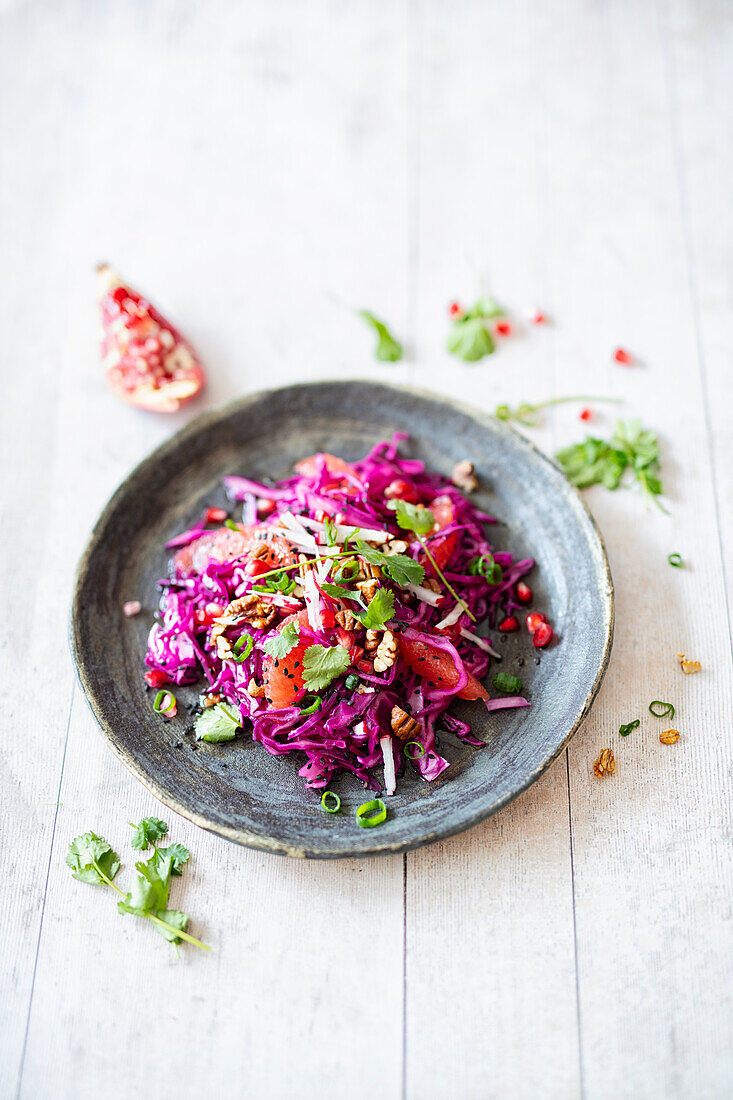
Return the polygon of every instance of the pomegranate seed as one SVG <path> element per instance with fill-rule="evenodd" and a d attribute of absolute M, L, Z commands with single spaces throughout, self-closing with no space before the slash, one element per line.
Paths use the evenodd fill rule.
<path fill-rule="evenodd" d="M 144 678 L 149 685 L 154 688 L 159 688 L 168 681 L 168 676 L 160 670 L 156 669 L 151 669 L 144 674 Z"/>
<path fill-rule="evenodd" d="M 250 559 L 244 567 L 244 574 L 251 577 L 255 577 L 269 571 L 271 567 L 268 563 L 257 559 Z"/>
<path fill-rule="evenodd" d="M 579 419 L 582 421 L 587 422 L 591 420 L 593 416 L 593 411 L 589 408 L 583 408 L 579 414 Z"/>
<path fill-rule="evenodd" d="M 401 479 L 396 479 L 389 484 L 384 491 L 384 496 L 388 499 L 401 499 L 414 504 L 418 502 L 418 496 L 413 485 L 406 481 Z"/>
<path fill-rule="evenodd" d="M 500 632 L 507 633 L 515 632 L 519 630 L 519 623 L 516 617 L 512 616 L 508 616 L 500 624 L 498 628 Z"/>
<path fill-rule="evenodd" d="M 518 600 L 522 603 L 528 604 L 532 601 L 533 595 L 532 590 L 526 583 L 519 581 L 516 586 L 516 595 Z"/>
<path fill-rule="evenodd" d="M 503 337 L 507 337 L 511 335 L 513 330 L 510 322 L 505 320 L 501 320 L 496 323 L 495 328 L 496 334 Z"/>
<path fill-rule="evenodd" d="M 138 614 L 142 608 L 140 601 L 135 600 L 133 601 L 128 601 L 123 604 L 123 614 L 127 617 L 132 617 Z"/>
<path fill-rule="evenodd" d="M 546 646 L 551 640 L 554 635 L 554 631 L 550 625 L 545 622 L 544 623 L 540 623 L 533 635 L 533 645 L 538 648 Z"/>
<path fill-rule="evenodd" d="M 205 513 L 204 522 L 207 523 L 223 523 L 227 518 L 228 514 L 224 509 L 218 508 L 208 508 Z"/>
<path fill-rule="evenodd" d="M 546 624 L 547 620 L 545 614 L 537 612 L 532 612 L 526 616 L 526 625 L 530 634 L 534 634 L 540 625 Z"/>
<path fill-rule="evenodd" d="M 268 515 L 276 508 L 275 501 L 268 498 L 263 498 L 257 502 L 257 511 L 259 515 L 264 516 Z"/>
<path fill-rule="evenodd" d="M 631 365 L 634 361 L 632 354 L 621 347 L 615 349 L 613 356 L 615 361 L 623 365 Z"/>
<path fill-rule="evenodd" d="M 530 318 L 530 323 L 537 325 L 546 323 L 546 317 L 544 313 L 538 309 L 534 310 Z"/>
<path fill-rule="evenodd" d="M 463 315 L 464 311 L 461 305 L 456 301 L 454 301 L 449 304 L 448 310 L 449 316 L 454 319 Z"/>

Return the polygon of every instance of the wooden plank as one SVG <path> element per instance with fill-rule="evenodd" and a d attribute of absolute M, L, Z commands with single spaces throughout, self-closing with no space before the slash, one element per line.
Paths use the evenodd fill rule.
<path fill-rule="evenodd" d="M 49 7 L 41 22 L 22 10 L 6 20 L 9 86 L 37 107 L 10 129 L 10 152 L 22 161 L 23 183 L 35 195 L 50 151 L 58 149 L 64 168 L 29 258 L 17 233 L 14 252 L 30 280 L 45 260 L 48 272 L 38 291 L 58 304 L 27 350 L 28 368 L 18 382 L 17 409 L 30 400 L 38 381 L 29 368 L 37 358 L 57 382 L 48 414 L 58 433 L 52 523 L 63 529 L 46 551 L 55 592 L 67 591 L 71 570 L 91 520 L 124 470 L 196 409 L 161 422 L 119 406 L 96 375 L 89 270 L 103 252 L 173 315 L 202 352 L 211 374 L 210 401 L 297 379 L 373 373 L 372 336 L 353 313 L 362 304 L 387 315 L 399 332 L 407 300 L 405 112 L 406 13 L 399 7 L 365 19 L 357 12 L 317 3 L 300 22 L 285 3 L 260 7 L 252 21 L 230 2 L 213 10 L 187 5 L 63 12 Z M 283 1095 L 321 1096 L 324 1085 L 354 1092 L 376 1069 L 390 1098 L 400 1091 L 403 879 L 401 858 L 364 864 L 291 864 L 233 848 L 178 821 L 175 833 L 196 856 L 182 896 L 215 951 L 175 962 L 167 945 L 118 913 L 102 892 L 72 881 L 62 859 L 72 835 L 93 826 L 126 848 L 127 819 L 159 809 L 105 749 L 79 696 L 74 702 L 55 841 L 49 849 L 55 807 L 30 815 L 29 804 L 56 802 L 70 691 L 69 666 L 59 665 L 59 692 L 47 693 L 30 727 L 37 754 L 18 740 L 6 747 L 22 797 L 15 815 L 28 846 L 23 875 L 34 891 L 16 905 L 6 943 L 26 921 L 30 929 L 8 950 L 18 968 L 3 1045 L 11 1091 L 18 1073 L 41 918 L 40 942 L 20 1095 L 95 1096 L 151 1087 L 161 1096 L 207 1094 L 215 1084 L 265 1096 L 276 1078 Z M 63 647 L 67 601 L 61 600 L 48 626 L 48 649 Z M 41 482 L 49 451 L 27 474 L 29 491 Z M 23 682 L 36 665 L 36 655 L 25 658 Z M 59 94 L 51 101 L 43 91 L 51 78 Z M 40 579 L 36 612 L 48 597 Z M 5 332 L 14 330 L 13 297 Z M 16 717 L 28 719 L 29 699 Z"/>

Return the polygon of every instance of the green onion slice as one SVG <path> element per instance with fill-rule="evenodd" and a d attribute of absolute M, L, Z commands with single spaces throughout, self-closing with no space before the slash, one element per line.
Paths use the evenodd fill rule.
<path fill-rule="evenodd" d="M 230 519 L 224 520 L 224 526 L 234 531 L 240 531 L 241 527 L 234 521 Z"/>
<path fill-rule="evenodd" d="M 346 678 L 344 682 L 345 686 L 348 690 L 352 690 L 358 686 L 359 682 L 359 678 L 356 674 L 350 673 Z"/>
<path fill-rule="evenodd" d="M 321 799 L 321 806 L 325 812 L 333 814 L 338 813 L 341 807 L 341 800 L 338 794 L 329 790 L 323 792 Z"/>
<path fill-rule="evenodd" d="M 302 700 L 300 705 L 301 713 L 304 716 L 311 715 L 321 708 L 322 704 L 322 698 L 318 695 L 306 695 Z"/>
<path fill-rule="evenodd" d="M 680 568 L 684 567 L 684 561 L 679 553 L 670 553 L 667 559 L 669 564 L 675 567 Z"/>
<path fill-rule="evenodd" d="M 167 689 L 161 689 L 156 696 L 153 705 L 154 712 L 165 714 L 175 706 L 177 701 L 175 695 Z M 163 706 L 164 700 L 168 700 L 165 706 Z"/>
<path fill-rule="evenodd" d="M 232 654 L 232 658 L 235 662 L 240 663 L 246 659 L 251 654 L 254 644 L 254 639 L 250 634 L 243 633 L 233 647 Z"/>
<path fill-rule="evenodd" d="M 491 554 L 485 554 L 472 559 L 468 566 L 469 574 L 475 576 L 483 576 L 489 584 L 497 584 L 501 581 L 503 574 L 503 570 L 495 561 Z"/>
<path fill-rule="evenodd" d="M 359 826 L 365 828 L 369 828 L 377 826 L 381 824 L 386 820 L 387 814 L 387 808 L 384 802 L 380 797 L 361 804 L 356 811 L 356 820 Z"/>
<path fill-rule="evenodd" d="M 648 710 L 655 716 L 662 718 L 674 718 L 675 712 L 675 708 L 673 704 L 659 700 L 655 700 L 650 703 Z"/>
<path fill-rule="evenodd" d="M 407 741 L 404 746 L 404 752 L 408 759 L 415 760 L 424 756 L 426 751 L 424 745 L 416 741 Z M 412 749 L 414 751 L 408 751 Z"/>
<path fill-rule="evenodd" d="M 346 582 L 350 582 L 356 579 L 360 572 L 360 568 L 358 562 L 346 562 L 339 567 L 334 574 L 334 582 L 342 585 Z"/>
<path fill-rule="evenodd" d="M 514 695 L 522 693 L 523 684 L 521 679 L 513 675 L 501 672 L 497 674 L 493 680 L 493 686 L 498 690 L 504 693 Z"/>
<path fill-rule="evenodd" d="M 636 719 L 629 723 L 619 727 L 619 732 L 620 736 L 628 736 L 633 729 L 637 728 L 640 724 L 640 720 Z"/>

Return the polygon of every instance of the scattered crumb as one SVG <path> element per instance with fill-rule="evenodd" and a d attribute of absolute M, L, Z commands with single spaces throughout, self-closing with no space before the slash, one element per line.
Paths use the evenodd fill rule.
<path fill-rule="evenodd" d="M 690 660 L 682 653 L 677 654 L 683 673 L 688 674 L 700 672 L 702 667 L 700 661 Z"/>
<path fill-rule="evenodd" d="M 142 605 L 140 601 L 135 600 L 131 601 L 128 601 L 123 604 L 123 614 L 127 617 L 132 617 L 140 613 L 142 609 Z"/>

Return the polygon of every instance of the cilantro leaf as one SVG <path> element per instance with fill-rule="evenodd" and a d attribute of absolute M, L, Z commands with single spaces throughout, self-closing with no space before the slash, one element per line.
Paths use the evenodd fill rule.
<path fill-rule="evenodd" d="M 359 315 L 376 331 L 378 339 L 375 351 L 376 360 L 387 362 L 397 362 L 403 358 L 403 347 L 392 335 L 385 323 L 376 318 L 372 313 L 366 310 L 359 310 Z"/>
<path fill-rule="evenodd" d="M 344 673 L 350 664 L 349 652 L 341 645 L 326 647 L 316 644 L 307 648 L 304 654 L 302 666 L 304 684 L 310 689 L 317 692 L 326 687 L 336 678 Z"/>
<path fill-rule="evenodd" d="M 72 869 L 73 877 L 84 882 L 96 884 L 107 884 L 106 879 L 113 880 L 120 867 L 119 857 L 104 838 L 90 831 L 73 839 L 66 857 L 66 863 Z"/>
<path fill-rule="evenodd" d="M 212 707 L 206 709 L 195 719 L 194 726 L 197 739 L 213 743 L 225 742 L 233 740 L 241 723 L 240 717 L 224 704 L 220 703 Z"/>
<path fill-rule="evenodd" d="M 133 848 L 139 850 L 145 850 L 153 843 L 165 836 L 168 830 L 167 824 L 160 819 L 153 817 L 148 817 L 142 819 L 138 825 L 132 825 L 134 831 L 131 843 Z"/>
<path fill-rule="evenodd" d="M 638 420 L 618 421 L 612 440 L 608 441 L 588 436 L 583 442 L 574 444 L 557 452 L 556 458 L 570 481 L 579 488 L 600 484 L 612 491 L 620 486 L 626 472 L 630 472 L 647 496 L 653 499 L 662 494 L 658 440 L 655 434 L 642 428 Z"/>
<path fill-rule="evenodd" d="M 467 314 L 454 321 L 446 342 L 446 347 L 449 353 L 466 362 L 472 362 L 477 361 L 495 352 L 495 344 L 491 333 L 485 320 L 481 317 L 472 318 Z"/>
<path fill-rule="evenodd" d="M 189 850 L 179 843 L 175 843 L 165 848 L 156 848 L 150 861 L 160 862 L 167 859 L 171 859 L 171 875 L 176 876 L 181 876 L 182 872 L 181 867 L 190 860 L 190 854 Z"/>
<path fill-rule="evenodd" d="M 402 528 L 414 532 L 419 538 L 425 535 L 435 526 L 435 518 L 430 510 L 421 505 L 414 505 L 398 498 L 389 501 L 387 507 L 395 512 L 398 525 Z"/>
<path fill-rule="evenodd" d="M 357 540 L 355 546 L 359 555 L 371 564 L 382 568 L 398 586 L 403 587 L 409 583 L 420 584 L 424 577 L 424 568 L 420 563 L 404 554 L 387 555 L 375 549 L 361 540 Z"/>
<path fill-rule="evenodd" d="M 394 594 L 389 588 L 380 588 L 368 605 L 365 611 L 355 613 L 356 617 L 366 629 L 376 629 L 384 627 L 386 623 L 394 614 Z"/>
<path fill-rule="evenodd" d="M 324 583 L 320 586 L 322 591 L 335 598 L 351 600 L 359 603 L 364 607 L 361 595 L 358 591 L 352 590 L 337 584 Z"/>
<path fill-rule="evenodd" d="M 157 920 L 152 922 L 155 928 L 166 940 L 175 945 L 181 944 L 181 937 L 175 935 L 174 930 L 185 931 L 190 919 L 189 915 L 181 911 L 164 909 L 166 910 L 157 910 L 152 914 Z M 166 928 L 161 924 L 157 923 L 157 921 L 165 922 Z"/>
<path fill-rule="evenodd" d="M 134 865 L 138 873 L 134 881 L 132 889 L 118 905 L 121 911 L 138 915 L 143 915 L 150 910 L 167 908 L 169 885 L 172 869 L 173 861 L 169 856 L 159 860 L 154 857 L 145 862 L 138 862 Z"/>
<path fill-rule="evenodd" d="M 298 644 L 299 638 L 299 625 L 295 620 L 286 624 L 278 633 L 267 639 L 263 644 L 263 649 L 272 657 L 278 659 L 282 659 Z"/>

